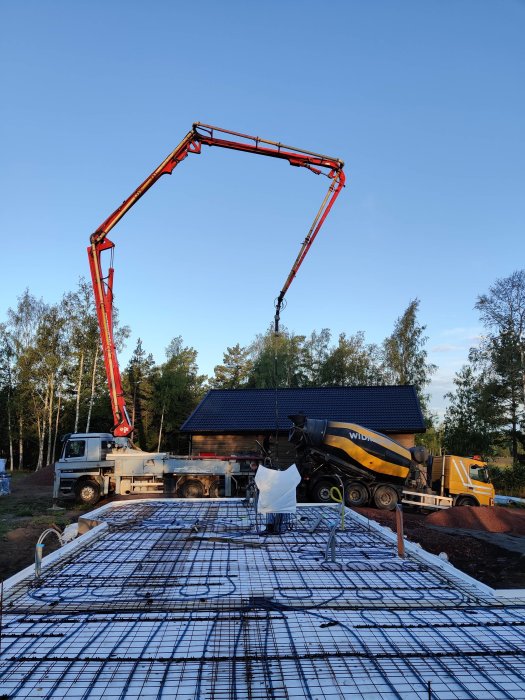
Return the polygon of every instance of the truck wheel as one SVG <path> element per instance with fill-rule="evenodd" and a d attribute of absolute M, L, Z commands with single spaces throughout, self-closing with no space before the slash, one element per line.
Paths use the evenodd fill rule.
<path fill-rule="evenodd" d="M 479 505 L 475 498 L 467 496 L 463 496 L 465 497 L 459 497 L 456 502 L 455 506 L 468 506 L 475 507 Z"/>
<path fill-rule="evenodd" d="M 224 486 L 218 481 L 217 481 L 213 483 L 212 484 L 209 489 L 209 494 L 210 498 L 224 497 L 225 493 Z"/>
<path fill-rule="evenodd" d="M 368 502 L 370 495 L 367 488 L 364 484 L 357 482 L 346 482 L 344 485 L 345 504 L 350 507 L 358 507 L 364 505 Z"/>
<path fill-rule="evenodd" d="M 319 479 L 314 485 L 311 489 L 311 494 L 313 502 L 327 503 L 331 503 L 333 502 L 330 496 L 330 491 L 334 484 L 333 482 L 328 479 Z"/>
<path fill-rule="evenodd" d="M 378 509 L 391 511 L 395 509 L 399 499 L 397 491 L 392 487 L 388 485 L 381 485 L 376 490 L 374 494 L 374 503 Z"/>
<path fill-rule="evenodd" d="M 180 489 L 181 495 L 184 498 L 202 498 L 204 494 L 204 489 L 203 485 L 199 480 L 195 479 L 187 479 L 182 485 Z"/>
<path fill-rule="evenodd" d="M 95 505 L 100 499 L 100 486 L 94 479 L 83 479 L 77 484 L 75 489 L 77 500 L 83 504 L 88 505 Z"/>

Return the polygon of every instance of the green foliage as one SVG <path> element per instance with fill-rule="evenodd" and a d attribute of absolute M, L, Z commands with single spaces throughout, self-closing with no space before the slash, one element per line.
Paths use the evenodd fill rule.
<path fill-rule="evenodd" d="M 37 468 L 54 461 L 59 444 L 60 433 L 89 429 L 94 430 L 106 430 L 112 423 L 101 353 L 95 311 L 89 286 L 81 279 L 78 289 L 65 295 L 60 304 L 51 305 L 37 299 L 27 290 L 20 296 L 15 307 L 7 310 L 7 322 L 0 327 L 0 453 L 9 457 L 12 453 L 17 463 L 9 467 L 29 465 Z M 128 329 L 121 329 L 115 322 L 115 337 L 118 344 Z"/>
<path fill-rule="evenodd" d="M 378 363 L 377 346 L 365 344 L 364 332 L 358 332 L 348 338 L 344 332 L 339 335 L 338 345 L 329 352 L 320 367 L 319 372 L 320 385 L 325 386 L 356 386 L 382 383 L 382 376 Z"/>
<path fill-rule="evenodd" d="M 318 333 L 314 330 L 311 334 L 305 341 L 303 347 L 305 366 L 306 386 L 322 386 L 322 376 L 323 368 L 332 350 L 330 347 L 331 333 L 326 327 Z"/>
<path fill-rule="evenodd" d="M 494 407 L 493 414 L 500 430 L 500 442 L 508 447 L 515 463 L 518 459 L 518 447 L 523 438 L 520 428 L 524 420 L 522 387 L 523 375 L 522 363 L 520 355 L 520 343 L 513 330 L 508 325 L 502 329 L 498 335 L 490 334 L 484 339 L 479 348 L 471 351 L 470 358 L 472 363 L 479 367 L 484 390 L 483 397 Z"/>
<path fill-rule="evenodd" d="M 454 392 L 449 392 L 446 396 L 449 400 L 449 406 L 445 414 L 444 427 L 444 447 L 450 453 L 463 455 L 476 454 L 481 454 L 488 457 L 494 454 L 497 435 L 495 424 L 497 417 L 497 408 L 482 380 L 475 372 L 472 366 L 466 365 L 456 375 L 454 382 L 456 388 Z"/>
<path fill-rule="evenodd" d="M 434 415 L 426 418 L 426 432 L 422 434 L 417 434 L 415 437 L 415 444 L 426 447 L 432 455 L 438 455 L 442 453 L 443 447 L 443 428 L 440 426 L 435 426 L 434 423 L 436 419 Z"/>
<path fill-rule="evenodd" d="M 158 370 L 154 386 L 155 398 L 155 423 L 158 427 L 159 437 L 158 442 L 162 448 L 180 453 L 187 451 L 187 438 L 179 433 L 180 426 L 191 413 L 204 395 L 207 376 L 198 374 L 197 352 L 194 348 L 184 346 L 182 338 L 178 336 L 171 341 L 166 351 L 167 360 Z"/>
<path fill-rule="evenodd" d="M 456 391 L 448 395 L 451 403 L 445 421 L 446 440 L 448 449 L 458 445 L 468 447 L 490 456 L 498 452 L 508 450 L 512 456 L 516 472 L 495 473 L 497 479 L 510 487 L 509 479 L 515 479 L 520 474 L 519 449 L 525 447 L 524 429 L 525 413 L 525 270 L 513 272 L 508 278 L 498 279 L 489 289 L 489 293 L 479 296 L 475 306 L 487 331 L 479 346 L 470 350 L 469 363 L 456 377 Z"/>
<path fill-rule="evenodd" d="M 143 348 L 141 339 L 139 338 L 123 377 L 123 383 L 126 396 L 126 401 L 132 424 L 135 426 L 135 438 L 141 448 L 146 449 L 152 444 L 153 438 L 151 434 L 155 397 L 154 377 L 155 371 L 155 363 L 151 353 L 147 355 Z"/>
<path fill-rule="evenodd" d="M 252 365 L 247 384 L 251 388 L 294 388 L 306 385 L 305 357 L 304 348 L 305 336 L 299 336 L 282 329 L 279 335 L 275 335 L 270 328 L 265 335 L 259 335 L 250 348 Z"/>
<path fill-rule="evenodd" d="M 37 299 L 26 289 L 14 309 L 9 309 L 6 322 L 0 325 L 0 454 L 12 456 L 18 467 L 27 465 L 40 467 L 55 460 L 60 434 L 77 431 L 107 431 L 113 423 L 91 285 L 81 278 L 76 289 L 64 295 L 59 305 L 51 305 Z M 433 366 L 426 364 L 425 339 L 417 319 L 417 299 L 398 321 L 392 335 L 380 346 L 366 343 L 364 332 L 340 333 L 334 345 L 328 328 L 305 336 L 284 329 L 277 337 L 271 329 L 260 335 L 247 347 L 236 344 L 227 347 L 221 364 L 216 366 L 210 386 L 221 389 L 326 386 L 353 386 L 374 384 L 418 382 L 418 391 L 425 385 Z M 187 449 L 186 438 L 180 435 L 180 426 L 197 405 L 207 388 L 207 378 L 198 371 L 196 349 L 185 346 L 181 337 L 175 337 L 167 349 L 165 362 L 158 365 L 139 339 L 122 377 L 127 408 L 135 428 L 134 438 L 143 449 L 183 452 Z M 114 339 L 118 351 L 129 334 L 129 328 L 119 326 L 117 309 L 113 309 Z"/>
<path fill-rule="evenodd" d="M 491 479 L 497 493 L 499 494 L 517 497 L 525 497 L 525 465 L 521 464 L 515 464 L 512 468 L 502 469 L 496 466 L 490 466 L 489 468 Z"/>

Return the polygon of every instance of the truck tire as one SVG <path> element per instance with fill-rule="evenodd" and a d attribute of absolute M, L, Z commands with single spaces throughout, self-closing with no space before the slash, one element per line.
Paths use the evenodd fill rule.
<path fill-rule="evenodd" d="M 225 497 L 225 490 L 223 485 L 217 480 L 211 484 L 209 490 L 209 494 L 210 498 Z"/>
<path fill-rule="evenodd" d="M 369 501 L 370 495 L 366 486 L 359 482 L 351 482 L 349 481 L 344 484 L 345 505 L 352 507 L 357 507 L 365 505 Z"/>
<path fill-rule="evenodd" d="M 313 486 L 310 490 L 312 499 L 314 502 L 325 503 L 331 503 L 333 502 L 330 495 L 330 491 L 334 484 L 331 480 L 327 479 L 320 479 L 315 482 Z"/>
<path fill-rule="evenodd" d="M 475 498 L 470 496 L 460 496 L 457 500 L 455 504 L 457 506 L 468 506 L 475 507 L 479 505 L 479 504 Z"/>
<path fill-rule="evenodd" d="M 398 492 L 391 486 L 387 485 L 381 485 L 376 490 L 374 494 L 374 503 L 378 509 L 391 511 L 395 509 L 399 500 Z"/>
<path fill-rule="evenodd" d="M 87 505 L 95 505 L 100 499 L 101 487 L 94 479 L 82 479 L 76 484 L 75 491 L 77 500 L 81 503 Z"/>
<path fill-rule="evenodd" d="M 180 493 L 183 498 L 202 498 L 204 495 L 204 487 L 201 481 L 197 479 L 187 479 L 180 488 Z"/>

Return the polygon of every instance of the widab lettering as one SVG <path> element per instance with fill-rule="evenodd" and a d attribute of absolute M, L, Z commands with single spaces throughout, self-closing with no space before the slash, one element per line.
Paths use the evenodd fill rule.
<path fill-rule="evenodd" d="M 371 438 L 365 435 L 355 432 L 349 431 L 349 437 L 354 440 L 359 440 L 372 441 Z"/>

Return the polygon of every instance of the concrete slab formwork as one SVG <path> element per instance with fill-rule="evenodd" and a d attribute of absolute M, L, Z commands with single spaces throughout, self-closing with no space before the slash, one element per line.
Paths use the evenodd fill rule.
<path fill-rule="evenodd" d="M 30 568 L 5 582 L 0 651 L 0 693 L 10 698 L 159 699 L 306 698 L 310 700 L 360 699 L 437 700 L 525 698 L 525 598 L 509 591 L 502 597 L 415 546 L 407 545 L 407 558 L 398 558 L 393 533 L 347 510 L 345 528 L 336 535 L 336 561 L 325 560 L 329 532 L 340 519 L 337 507 L 302 504 L 291 519 L 289 531 L 266 537 L 261 515 L 257 520 L 253 507 L 240 500 L 144 500 L 110 504 L 84 517 L 83 528 L 96 527 L 45 560 L 39 580 Z"/>

